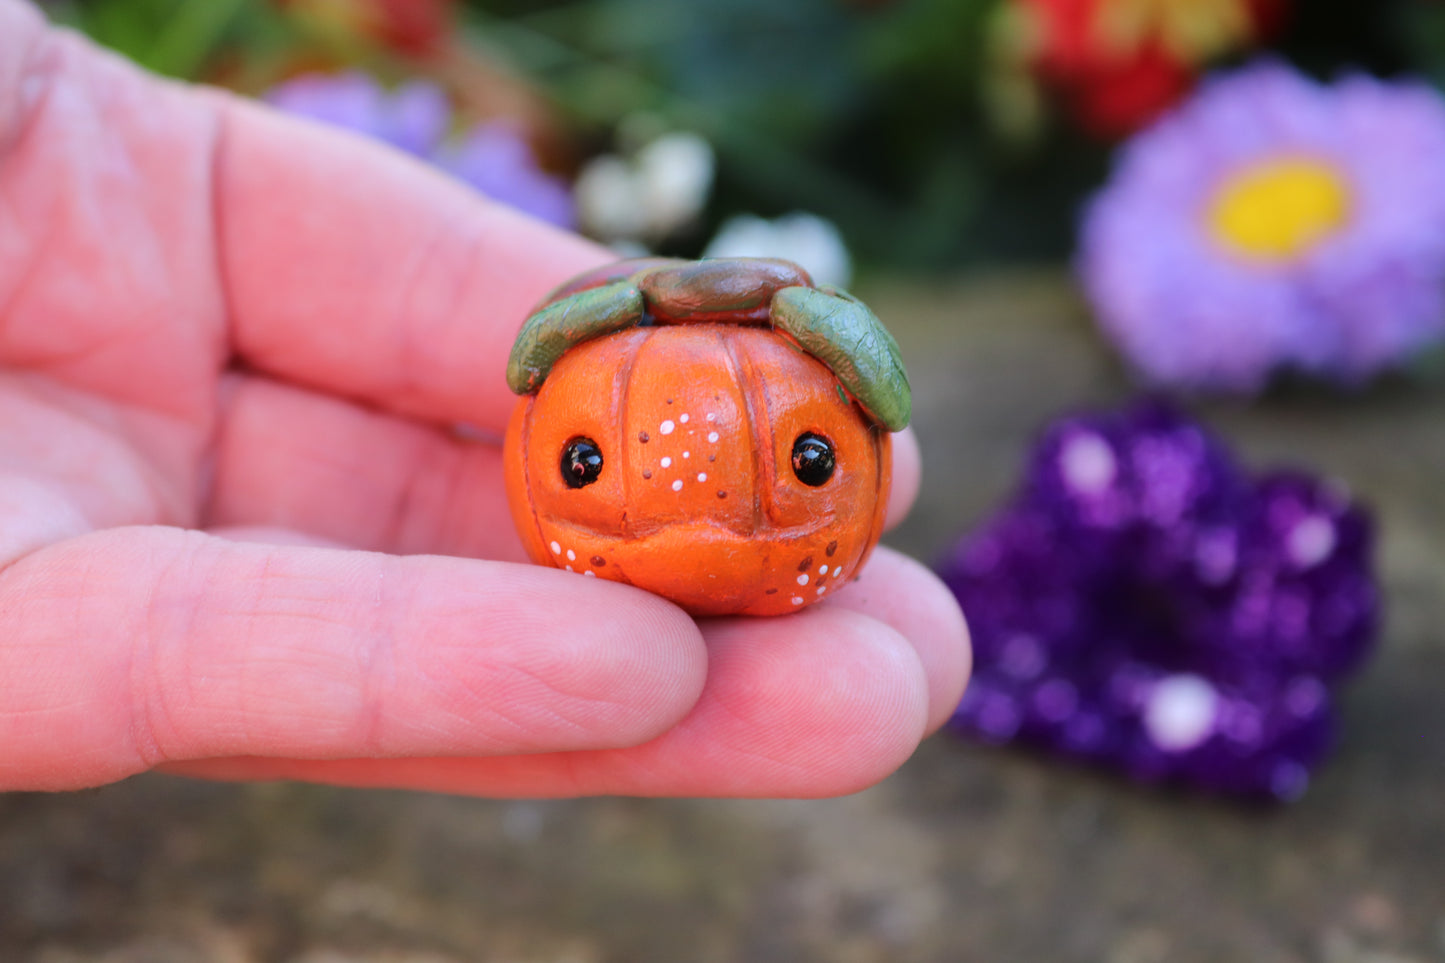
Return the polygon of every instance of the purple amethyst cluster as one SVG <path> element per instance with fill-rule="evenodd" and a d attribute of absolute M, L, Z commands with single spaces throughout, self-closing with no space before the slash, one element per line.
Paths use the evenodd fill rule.
<path fill-rule="evenodd" d="M 1331 690 L 1366 654 L 1377 631 L 1379 600 L 1371 569 L 1372 528 L 1364 510 L 1336 488 L 1297 472 L 1248 475 L 1204 428 L 1163 403 L 1150 401 L 1117 413 L 1064 418 L 1039 441 L 1021 489 L 1003 510 L 962 541 L 940 567 L 969 617 L 976 653 L 974 678 L 951 723 L 954 729 L 994 742 L 1020 742 L 1117 769 L 1143 781 L 1167 781 L 1224 793 L 1287 800 L 1299 796 L 1332 742 Z"/>

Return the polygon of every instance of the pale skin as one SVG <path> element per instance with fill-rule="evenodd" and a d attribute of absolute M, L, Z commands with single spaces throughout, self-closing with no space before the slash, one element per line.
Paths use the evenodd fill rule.
<path fill-rule="evenodd" d="M 345 135 L 305 125 L 216 92 L 163 83 L 45 23 L 21 0 L 0 0 L 0 789 L 78 789 L 156 769 L 222 779 L 282 778 L 499 796 L 644 795 L 821 796 L 855 791 L 889 775 L 956 706 L 970 666 L 964 622 L 950 594 L 920 564 L 880 547 L 860 580 L 805 612 L 778 618 L 693 620 L 671 604 L 631 587 L 526 564 L 504 503 L 499 440 L 514 401 L 503 374 L 516 328 L 550 287 L 610 257 L 595 247 L 494 205 L 412 161 Z M 920 460 L 911 434 L 898 435 L 892 520 L 901 517 L 916 492 Z"/>

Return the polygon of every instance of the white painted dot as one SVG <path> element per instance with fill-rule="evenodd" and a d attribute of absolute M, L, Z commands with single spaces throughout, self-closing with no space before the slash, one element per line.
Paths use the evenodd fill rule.
<path fill-rule="evenodd" d="M 699 473 L 697 476 L 697 481 L 700 483 L 706 482 L 707 478 L 706 473 Z"/>
<path fill-rule="evenodd" d="M 806 572 L 797 576 L 797 582 L 799 585 L 806 586 L 810 582 L 810 577 Z"/>
<path fill-rule="evenodd" d="M 660 463 L 662 468 L 666 468 L 670 467 L 672 463 L 672 459 L 669 457 L 663 457 Z"/>
<path fill-rule="evenodd" d="M 561 549 L 560 544 L 556 541 L 552 541 L 550 544 L 551 551 L 555 554 L 561 554 Z"/>
<path fill-rule="evenodd" d="M 683 458 L 690 458 L 690 451 L 684 451 L 682 455 Z"/>
<path fill-rule="evenodd" d="M 1177 674 L 1160 679 L 1147 697 L 1143 718 L 1144 727 L 1151 741 L 1160 749 L 1171 752 L 1187 751 L 1203 742 L 1213 731 L 1218 710 L 1219 697 L 1214 687 L 1202 677 L 1191 674 Z"/>
<path fill-rule="evenodd" d="M 672 484 L 672 489 L 675 491 L 679 491 L 683 488 L 683 483 L 681 479 L 675 480 Z"/>
<path fill-rule="evenodd" d="M 567 557 L 569 561 L 576 561 L 576 555 L 575 551 L 569 549 L 566 553 Z"/>
<path fill-rule="evenodd" d="M 595 577 L 595 572 L 591 570 L 587 570 L 583 572 L 583 576 Z"/>
<path fill-rule="evenodd" d="M 840 575 L 842 570 L 840 566 L 833 568 L 832 577 L 836 578 Z"/>
<path fill-rule="evenodd" d="M 664 420 L 661 424 L 659 428 L 661 434 L 666 435 L 672 433 L 675 428 L 674 422 L 670 420 Z"/>
<path fill-rule="evenodd" d="M 790 599 L 792 605 L 799 605 L 803 604 L 804 600 L 802 597 L 795 596 Z"/>
<path fill-rule="evenodd" d="M 570 572 L 574 572 L 575 571 L 571 565 L 567 565 L 566 567 L 566 571 Z"/>
<path fill-rule="evenodd" d="M 715 422 L 717 417 L 715 413 L 708 413 L 706 416 L 706 421 L 710 423 Z"/>
<path fill-rule="evenodd" d="M 715 431 L 708 433 L 707 440 L 711 443 L 716 443 L 719 439 L 719 433 Z"/>
<path fill-rule="evenodd" d="M 1303 519 L 1293 527 L 1287 539 L 1288 552 L 1292 559 L 1303 569 L 1310 569 L 1328 559 L 1335 549 L 1337 538 L 1335 527 L 1329 519 L 1316 515 Z"/>
<path fill-rule="evenodd" d="M 827 589 L 827 585 L 820 585 L 816 590 L 817 595 L 821 595 L 825 593 Z"/>
<path fill-rule="evenodd" d="M 826 563 L 819 567 L 819 575 L 825 575 L 828 570 L 828 566 Z"/>
<path fill-rule="evenodd" d="M 1060 467 L 1065 480 L 1072 488 L 1084 494 L 1096 494 L 1101 492 L 1113 482 L 1117 469 L 1116 460 L 1112 449 L 1105 440 L 1094 434 L 1081 434 L 1066 442 L 1060 454 Z"/>
<path fill-rule="evenodd" d="M 688 413 L 682 413 L 679 419 L 680 423 L 688 423 L 690 417 Z"/>

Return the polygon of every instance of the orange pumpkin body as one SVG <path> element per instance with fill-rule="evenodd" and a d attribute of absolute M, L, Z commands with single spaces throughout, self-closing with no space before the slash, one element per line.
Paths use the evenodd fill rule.
<path fill-rule="evenodd" d="M 844 392 L 830 369 L 771 328 L 722 323 L 690 323 L 637 327 L 587 341 L 564 352 L 539 390 L 519 398 L 504 441 L 507 491 L 516 526 L 534 562 L 638 586 L 673 600 L 694 615 L 774 615 L 794 611 L 835 591 L 864 561 L 880 537 L 891 478 L 891 441 L 887 429 L 874 424 Z M 805 432 L 828 438 L 836 453 L 836 467 L 826 483 L 812 488 L 795 477 L 793 443 Z M 560 467 L 563 450 L 578 437 L 594 441 L 602 456 L 601 472 L 587 487 L 569 487 Z"/>

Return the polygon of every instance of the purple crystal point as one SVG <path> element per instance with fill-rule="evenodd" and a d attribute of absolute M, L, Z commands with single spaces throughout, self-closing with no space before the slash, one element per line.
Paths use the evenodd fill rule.
<path fill-rule="evenodd" d="M 1056 422 L 1040 439 L 1020 488 L 1007 506 L 958 543 L 939 568 L 969 614 L 975 647 L 975 676 L 951 727 L 993 742 L 1018 742 L 1119 769 L 1139 780 L 1173 782 L 1226 793 L 1284 799 L 1296 798 L 1328 750 L 1333 730 L 1331 688 L 1362 661 L 1377 631 L 1379 598 L 1371 568 L 1371 527 L 1364 510 L 1339 490 L 1300 472 L 1247 475 L 1217 438 L 1175 409 L 1153 400 L 1116 413 L 1072 416 Z"/>

